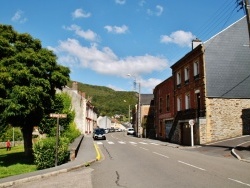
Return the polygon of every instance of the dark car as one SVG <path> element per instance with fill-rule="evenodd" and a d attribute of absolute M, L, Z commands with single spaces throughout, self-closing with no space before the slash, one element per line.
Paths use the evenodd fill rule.
<path fill-rule="evenodd" d="M 93 132 L 93 139 L 95 140 L 99 139 L 106 140 L 105 129 L 101 128 L 97 128 L 99 129 L 95 129 Z"/>

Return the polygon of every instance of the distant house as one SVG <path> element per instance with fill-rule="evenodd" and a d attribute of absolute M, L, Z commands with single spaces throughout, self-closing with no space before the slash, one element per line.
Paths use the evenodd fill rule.
<path fill-rule="evenodd" d="M 111 119 L 107 116 L 102 117 L 104 116 L 99 116 L 97 119 L 97 126 L 100 128 L 110 129 L 112 125 Z"/>
<path fill-rule="evenodd" d="M 75 121 L 77 127 L 82 134 L 90 134 L 92 133 L 94 128 L 97 127 L 97 112 L 96 108 L 92 105 L 91 101 L 86 98 L 85 97 L 85 93 L 78 91 L 78 86 L 77 82 L 73 82 L 72 88 L 67 87 L 63 88 L 63 91 L 61 92 L 67 93 L 71 98 L 72 110 L 76 111 L 75 112 L 75 116 L 74 123 Z"/>
<path fill-rule="evenodd" d="M 138 132 L 140 137 L 144 137 L 151 138 L 155 137 L 154 118 L 154 95 L 152 94 L 140 94 L 140 125 L 138 126 L 134 126 L 136 134 L 138 135 Z M 138 125 L 137 118 L 137 114 L 136 112 L 136 116 L 133 117 L 133 123 L 134 125 Z"/>
<path fill-rule="evenodd" d="M 173 83 L 172 94 L 169 84 L 169 79 L 156 86 L 154 94 L 156 101 L 156 126 L 159 137 L 164 137 L 172 142 L 179 143 L 185 145 L 191 145 L 191 132 L 190 119 L 194 122 L 193 132 L 194 138 L 193 140 L 195 144 L 202 144 L 217 141 L 250 133 L 249 115 L 250 103 L 250 53 L 248 31 L 246 16 L 239 20 L 205 42 L 203 43 L 198 40 L 193 40 L 193 49 L 177 62 L 171 66 L 172 70 L 172 75 Z M 170 110 L 173 114 L 167 114 L 163 105 L 167 106 L 169 103 L 161 101 L 167 97 L 168 93 L 172 96 L 173 103 L 170 102 Z M 166 135 L 163 134 L 163 129 L 167 130 L 167 127 L 171 127 L 170 131 L 165 131 Z M 163 91 L 167 94 L 158 94 Z M 164 113 L 159 112 L 164 109 Z"/>

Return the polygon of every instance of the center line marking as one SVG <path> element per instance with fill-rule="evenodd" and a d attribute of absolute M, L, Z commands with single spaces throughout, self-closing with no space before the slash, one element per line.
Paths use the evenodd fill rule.
<path fill-rule="evenodd" d="M 149 150 L 147 148 L 139 147 L 144 150 Z"/>
<path fill-rule="evenodd" d="M 244 183 L 238 180 L 233 179 L 229 178 L 228 179 L 236 182 L 250 187 L 250 184 Z"/>
<path fill-rule="evenodd" d="M 206 170 L 196 166 L 186 163 L 182 161 L 177 161 L 179 162 L 186 165 L 196 168 L 200 170 L 206 171 Z"/>
<path fill-rule="evenodd" d="M 166 158 L 170 158 L 168 156 L 155 152 L 153 152 L 155 154 Z"/>

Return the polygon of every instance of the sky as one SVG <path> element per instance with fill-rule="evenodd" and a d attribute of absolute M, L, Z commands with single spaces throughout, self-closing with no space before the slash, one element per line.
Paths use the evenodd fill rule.
<path fill-rule="evenodd" d="M 0 13 L 0 24 L 12 25 L 15 30 L 20 33 L 29 33 L 32 37 L 40 40 L 43 47 L 54 51 L 58 58 L 58 63 L 71 69 L 70 79 L 81 83 L 108 87 L 118 91 L 139 91 L 139 84 L 141 93 L 152 94 L 154 87 L 172 75 L 172 71 L 170 67 L 187 53 L 191 51 L 191 41 L 197 38 L 204 42 L 245 15 L 244 11 L 236 4 L 237 0 L 131 0 L 44 0 L 40 1 L 36 0 L 1 0 Z M 135 88 L 134 81 L 137 83 Z"/>

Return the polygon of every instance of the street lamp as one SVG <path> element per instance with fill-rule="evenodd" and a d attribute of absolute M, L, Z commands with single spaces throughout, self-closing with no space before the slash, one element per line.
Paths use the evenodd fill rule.
<path fill-rule="evenodd" d="M 137 137 L 140 137 L 139 129 L 141 126 L 141 104 L 140 106 L 141 102 L 140 89 L 140 82 L 137 83 L 136 77 L 130 74 L 127 74 L 127 76 L 132 77 L 134 78 L 135 88 L 136 91 L 136 84 L 138 84 L 138 98 L 137 113 Z"/>

